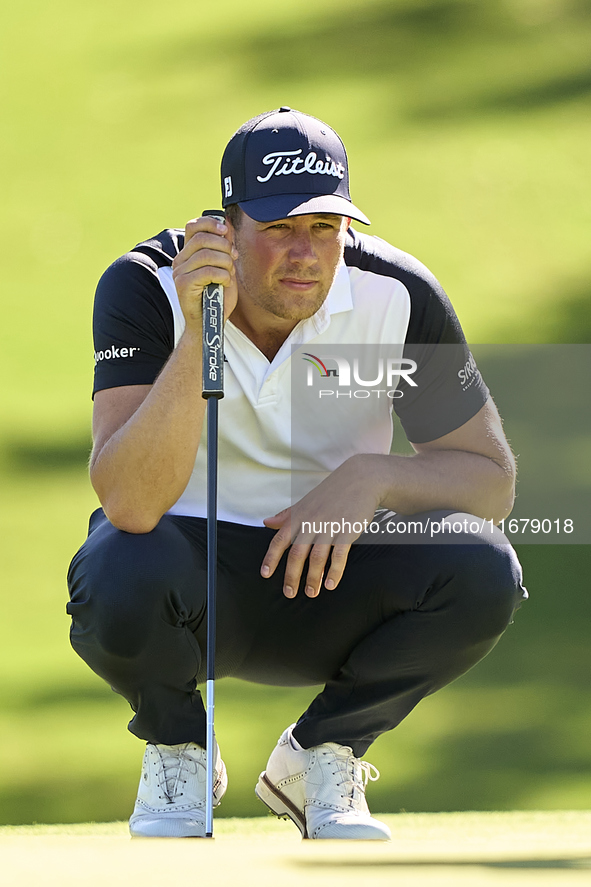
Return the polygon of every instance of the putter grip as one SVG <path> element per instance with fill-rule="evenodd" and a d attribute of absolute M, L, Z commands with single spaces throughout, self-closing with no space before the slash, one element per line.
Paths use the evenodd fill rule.
<path fill-rule="evenodd" d="M 211 283 L 204 288 L 203 295 L 203 373 L 202 396 L 207 399 L 213 397 L 219 399 L 224 396 L 223 383 L 224 344 L 223 339 L 224 306 L 223 299 L 223 288 L 220 284 Z M 202 216 L 211 216 L 223 222 L 225 218 L 222 210 L 204 210 Z"/>

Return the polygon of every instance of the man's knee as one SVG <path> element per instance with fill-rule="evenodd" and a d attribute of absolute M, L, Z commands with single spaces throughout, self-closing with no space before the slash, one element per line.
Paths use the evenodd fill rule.
<path fill-rule="evenodd" d="M 441 553 L 446 563 L 448 573 L 453 574 L 453 582 L 442 592 L 451 594 L 463 613 L 465 622 L 473 624 L 475 631 L 491 636 L 501 635 L 510 622 L 515 611 L 528 595 L 521 582 L 522 578 L 521 566 L 511 545 L 506 543 L 463 544 L 459 542 L 442 548 Z"/>
<path fill-rule="evenodd" d="M 68 575 L 70 598 L 66 611 L 73 617 L 71 638 L 74 649 L 92 643 L 115 655 L 133 658 L 148 640 L 154 620 L 163 620 L 173 625 L 185 624 L 199 602 L 199 585 L 194 556 L 189 543 L 173 524 L 164 520 L 149 534 L 130 534 L 116 529 L 105 519 L 92 532 L 73 560 Z M 193 599 L 189 604 L 184 593 L 189 584 L 193 591 Z"/>

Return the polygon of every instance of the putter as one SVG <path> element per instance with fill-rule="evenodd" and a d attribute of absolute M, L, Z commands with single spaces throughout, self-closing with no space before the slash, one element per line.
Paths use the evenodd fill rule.
<path fill-rule="evenodd" d="M 223 287 L 218 284 L 209 284 L 203 291 L 203 372 L 202 395 L 207 401 L 207 646 L 206 681 L 206 837 L 213 838 L 213 799 L 215 767 L 214 752 L 215 741 L 214 716 L 217 566 L 217 477 L 218 455 L 218 401 L 224 396 L 223 385 Z M 219 221 L 226 221 L 220 210 L 205 210 L 201 215 L 214 217 Z"/>

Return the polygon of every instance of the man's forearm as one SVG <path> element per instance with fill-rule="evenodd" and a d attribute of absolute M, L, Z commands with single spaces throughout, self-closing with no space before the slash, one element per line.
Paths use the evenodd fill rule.
<path fill-rule="evenodd" d="M 504 466 L 485 456 L 475 453 L 452 450 L 439 450 L 410 456 L 390 455 L 361 455 L 353 458 L 362 461 L 358 464 L 370 483 L 376 483 L 381 505 L 402 514 L 410 514 L 441 508 L 451 508 L 498 522 L 510 513 L 514 497 L 514 479 L 511 465 Z"/>
<path fill-rule="evenodd" d="M 134 533 L 149 532 L 185 489 L 193 468 L 201 434 L 206 403 L 202 397 L 201 368 L 202 353 L 200 336 L 186 332 L 146 397 L 125 423 L 104 440 L 97 440 L 91 460 L 91 480 L 108 517 L 118 528 Z"/>
<path fill-rule="evenodd" d="M 447 508 L 498 522 L 510 512 L 513 498 L 514 465 L 509 448 L 499 447 L 500 460 L 477 453 L 449 448 L 433 449 L 410 456 L 371 454 L 358 454 L 346 460 L 316 487 L 292 506 L 264 520 L 265 525 L 277 530 L 261 563 L 261 575 L 266 578 L 272 576 L 286 550 L 291 546 L 285 570 L 284 595 L 295 597 L 302 576 L 306 575 L 306 594 L 314 598 L 324 580 L 327 588 L 335 588 L 342 577 L 350 547 L 360 533 L 351 528 L 371 522 L 377 508 L 385 507 L 400 514 L 410 514 Z"/>

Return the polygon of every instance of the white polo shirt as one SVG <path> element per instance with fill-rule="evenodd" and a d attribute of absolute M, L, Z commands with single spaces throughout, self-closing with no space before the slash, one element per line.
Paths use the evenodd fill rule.
<path fill-rule="evenodd" d="M 295 502 L 355 453 L 388 453 L 391 445 L 393 405 L 414 441 L 437 438 L 470 419 L 485 402 L 487 391 L 476 371 L 471 384 L 463 391 L 457 374 L 469 354 L 452 307 L 437 282 L 417 261 L 379 240 L 350 230 L 345 257 L 326 300 L 314 316 L 297 324 L 271 363 L 230 320 L 225 325 L 224 398 L 219 402 L 218 519 L 256 526 Z M 172 277 L 171 261 L 182 246 L 181 231 L 167 231 L 144 243 L 112 265 L 100 281 L 95 302 L 95 391 L 115 386 L 152 383 L 184 331 L 184 320 Z M 417 386 L 373 384 L 378 377 L 368 364 L 376 365 L 376 349 L 399 361 L 414 343 L 455 345 L 454 353 L 433 371 L 434 361 L 418 361 Z M 190 481 L 170 514 L 206 517 L 207 440 L 205 427 Z M 343 387 L 336 375 L 321 376 L 319 362 L 325 369 L 343 349 L 348 356 L 360 354 L 357 376 L 361 383 Z"/>

